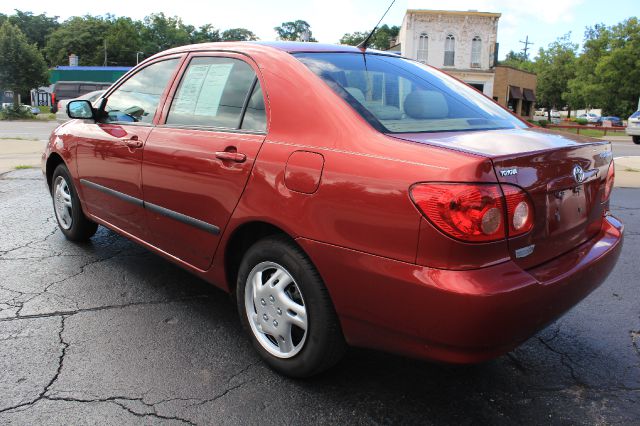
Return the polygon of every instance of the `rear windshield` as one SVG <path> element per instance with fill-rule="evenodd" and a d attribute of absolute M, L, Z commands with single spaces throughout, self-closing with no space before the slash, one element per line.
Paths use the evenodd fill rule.
<path fill-rule="evenodd" d="M 371 54 L 345 53 L 301 53 L 294 55 L 323 80 L 373 126 L 384 133 L 414 133 L 525 128 L 525 124 L 481 94 L 447 75 L 416 62 L 402 58 Z"/>

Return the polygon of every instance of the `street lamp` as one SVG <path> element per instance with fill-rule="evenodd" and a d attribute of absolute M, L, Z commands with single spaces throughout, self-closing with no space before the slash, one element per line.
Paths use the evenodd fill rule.
<path fill-rule="evenodd" d="M 141 51 L 137 51 L 139 52 L 136 52 L 136 64 L 140 63 L 139 62 L 139 54 L 143 54 L 145 53 Z"/>

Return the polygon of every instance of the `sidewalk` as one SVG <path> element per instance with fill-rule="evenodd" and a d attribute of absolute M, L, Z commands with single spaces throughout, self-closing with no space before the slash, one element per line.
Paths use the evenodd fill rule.
<path fill-rule="evenodd" d="M 640 156 L 633 156 L 631 157 L 617 157 L 615 160 L 615 187 L 640 188 Z"/>
<path fill-rule="evenodd" d="M 12 139 L 2 139 L 0 142 L 0 174 L 16 169 L 17 166 L 39 167 L 42 153 L 46 144 L 45 141 L 22 140 Z"/>

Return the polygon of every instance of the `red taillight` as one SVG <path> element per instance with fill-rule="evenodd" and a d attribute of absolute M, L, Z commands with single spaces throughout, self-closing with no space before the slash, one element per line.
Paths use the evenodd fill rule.
<path fill-rule="evenodd" d="M 517 236 L 527 232 L 533 227 L 533 206 L 527 194 L 521 189 L 517 187 L 509 185 L 502 185 L 507 207 L 507 215 L 509 222 L 508 235 L 511 237 Z"/>
<path fill-rule="evenodd" d="M 461 184 L 451 183 L 426 183 L 413 186 L 411 190 L 411 195 L 414 202 L 421 211 L 435 226 L 446 234 L 461 240 L 475 242 L 481 242 L 492 241 L 505 238 L 504 219 L 502 194 L 498 185 Z"/>
<path fill-rule="evenodd" d="M 612 160 L 609 166 L 606 179 L 605 186 L 602 196 L 602 202 L 608 201 L 613 187 L 615 175 L 615 170 L 614 161 Z"/>
<path fill-rule="evenodd" d="M 516 236 L 529 231 L 533 225 L 533 206 L 526 193 L 517 187 L 506 185 L 501 187 L 497 184 L 443 183 L 425 183 L 414 185 L 411 189 L 411 197 L 415 204 L 431 223 L 447 235 L 467 242 L 486 242 L 505 239 L 507 235 Z M 504 224 L 507 217 L 508 223 Z"/>
<path fill-rule="evenodd" d="M 56 104 L 56 97 L 55 93 L 51 93 L 51 104 L 54 105 Z"/>

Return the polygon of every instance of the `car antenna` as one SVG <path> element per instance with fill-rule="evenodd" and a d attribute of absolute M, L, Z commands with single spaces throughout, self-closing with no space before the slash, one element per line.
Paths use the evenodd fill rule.
<path fill-rule="evenodd" d="M 393 0 L 387 9 L 374 28 L 363 41 L 356 46 L 364 51 L 367 47 L 370 41 L 370 40 L 378 28 L 378 26 L 382 21 L 395 2 L 395 0 Z"/>

